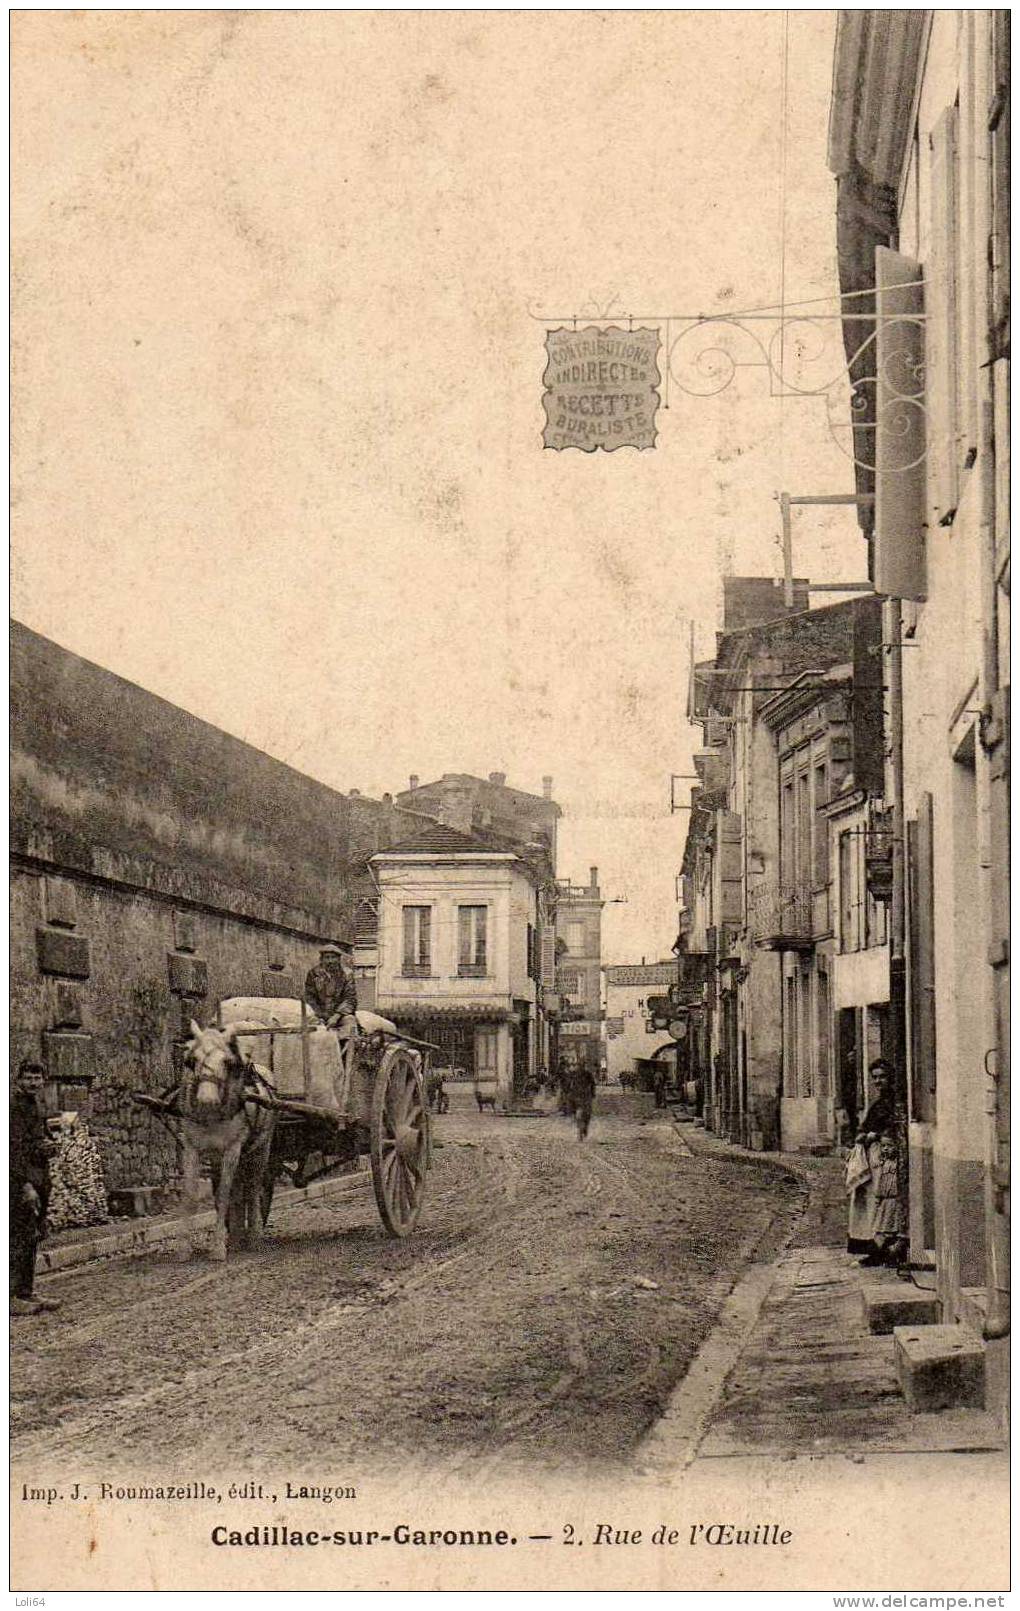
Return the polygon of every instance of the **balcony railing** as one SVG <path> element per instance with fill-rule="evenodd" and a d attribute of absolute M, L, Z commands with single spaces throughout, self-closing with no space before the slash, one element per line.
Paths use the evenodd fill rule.
<path fill-rule="evenodd" d="M 750 932 L 757 945 L 773 950 L 794 949 L 811 949 L 813 945 L 812 900 L 809 885 L 799 883 L 779 883 L 770 881 L 750 890 L 748 894 L 748 919 Z"/>

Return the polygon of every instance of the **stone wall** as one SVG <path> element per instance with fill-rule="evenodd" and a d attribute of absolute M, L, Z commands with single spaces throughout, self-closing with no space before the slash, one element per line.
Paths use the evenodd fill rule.
<path fill-rule="evenodd" d="M 176 1146 L 163 1127 L 129 1099 L 131 1091 L 154 1091 L 173 1083 L 191 1018 L 208 1023 L 220 998 L 246 994 L 296 995 L 323 939 L 347 935 L 356 904 L 371 888 L 363 857 L 420 825 L 420 819 L 368 798 L 337 792 L 16 624 L 12 625 L 11 1063 L 27 1055 L 43 1058 L 51 1103 L 85 1109 L 101 1150 L 109 1187 L 164 1183 L 177 1172 Z"/>

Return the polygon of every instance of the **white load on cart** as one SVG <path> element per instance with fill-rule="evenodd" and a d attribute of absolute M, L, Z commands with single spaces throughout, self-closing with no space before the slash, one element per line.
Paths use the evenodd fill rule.
<path fill-rule="evenodd" d="M 218 1024 L 244 1022 L 278 1033 L 238 1035 L 238 1047 L 267 1074 L 279 1096 L 298 1099 L 324 1109 L 343 1111 L 347 1108 L 342 1047 L 336 1031 L 321 1024 L 303 1001 L 293 998 L 239 997 L 225 999 L 219 1003 Z M 394 1023 L 374 1013 L 359 1009 L 355 1014 L 360 1034 L 367 1035 L 380 1031 L 397 1034 Z"/>

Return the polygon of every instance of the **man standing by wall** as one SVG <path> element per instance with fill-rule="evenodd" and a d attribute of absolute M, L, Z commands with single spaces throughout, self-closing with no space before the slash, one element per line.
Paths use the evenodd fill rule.
<path fill-rule="evenodd" d="M 44 1076 L 42 1064 L 25 1059 L 19 1066 L 11 1094 L 9 1143 L 10 1155 L 10 1312 L 12 1316 L 30 1315 L 59 1308 L 58 1300 L 34 1296 L 35 1263 L 39 1243 L 45 1235 L 45 1222 L 50 1192 L 50 1158 L 57 1148 L 48 1135 L 41 1105 Z"/>

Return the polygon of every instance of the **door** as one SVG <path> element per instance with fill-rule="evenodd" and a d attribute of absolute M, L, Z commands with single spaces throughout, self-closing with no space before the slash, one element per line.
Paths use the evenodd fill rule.
<path fill-rule="evenodd" d="M 497 1083 L 498 1074 L 498 1030 L 493 1026 L 482 1026 L 475 1029 L 474 1060 L 474 1074 L 477 1081 Z"/>
<path fill-rule="evenodd" d="M 858 1082 L 860 1061 L 857 1031 L 858 1014 L 856 1008 L 840 1009 L 837 1019 L 837 1086 L 839 1105 L 847 1115 L 845 1140 L 853 1138 L 856 1133 L 859 1114 Z"/>

